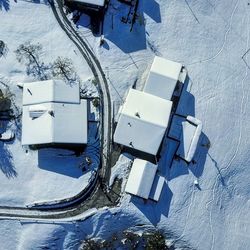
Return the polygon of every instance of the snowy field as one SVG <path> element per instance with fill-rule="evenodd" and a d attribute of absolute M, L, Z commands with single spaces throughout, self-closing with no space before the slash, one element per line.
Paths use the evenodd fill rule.
<path fill-rule="evenodd" d="M 21 128 L 16 126 L 13 122 L 7 123 L 0 120 L 0 132 L 4 132 L 6 128 L 13 130 L 17 136 L 13 142 L 7 143 L 0 142 L 0 188 L 1 186 L 0 203 L 1 206 L 21 206 L 30 205 L 36 202 L 58 200 L 71 197 L 77 194 L 87 186 L 92 175 L 92 171 L 96 169 L 96 162 L 88 170 L 82 171 L 80 165 L 84 160 L 84 156 L 78 157 L 72 155 L 72 151 L 47 149 L 39 150 L 28 150 L 21 146 L 20 138 Z M 11 91 L 15 96 L 15 104 L 20 110 L 22 106 L 22 91 L 16 85 L 17 83 L 34 81 L 35 77 L 27 76 L 25 66 L 19 63 L 16 59 L 15 51 L 19 45 L 29 41 L 34 44 L 39 43 L 42 45 L 42 52 L 39 57 L 45 64 L 49 64 L 59 56 L 70 58 L 73 61 L 75 69 L 82 80 L 88 82 L 88 79 L 92 77 L 89 69 L 85 61 L 78 54 L 71 42 L 58 25 L 49 6 L 43 3 L 37 4 L 31 2 L 19 1 L 17 3 L 5 1 L 9 4 L 9 9 L 4 4 L 1 8 L 0 15 L 1 22 L 0 33 L 0 39 L 6 43 L 8 48 L 6 55 L 0 58 L 0 80 L 9 85 Z M 93 133 L 90 139 L 94 143 Z M 0 85 L 2 89 L 4 85 Z"/>
<path fill-rule="evenodd" d="M 155 54 L 183 63 L 187 68 L 189 76 L 188 87 L 181 99 L 177 112 L 195 116 L 203 122 L 203 134 L 195 158 L 196 164 L 188 166 L 175 160 L 170 170 L 166 160 L 167 143 L 164 147 L 160 166 L 161 172 L 166 178 L 166 183 L 158 204 L 149 201 L 145 204 L 142 200 L 124 194 L 119 207 L 100 211 L 95 215 L 85 221 L 71 224 L 59 223 L 60 224 L 26 223 L 1 221 L 0 238 L 12 237 L 7 241 L 3 240 L 3 248 L 35 249 L 46 246 L 52 249 L 77 249 L 81 239 L 88 237 L 106 238 L 118 231 L 129 228 L 136 231 L 154 227 L 161 229 L 166 233 L 166 237 L 182 248 L 187 247 L 194 249 L 236 249 L 245 250 L 250 249 L 250 182 L 249 160 L 250 138 L 250 104 L 249 100 L 250 80 L 250 55 L 243 56 L 250 47 L 250 6 L 246 0 L 191 0 L 187 1 L 143 0 L 140 9 L 140 21 L 134 27 L 133 32 L 129 32 L 130 26 L 120 22 L 120 18 L 124 15 L 124 6 L 112 0 L 105 22 L 104 33 L 105 44 L 98 49 L 98 40 L 88 36 L 89 41 L 93 46 L 109 79 L 113 100 L 120 102 L 129 87 L 138 79 L 137 89 L 142 87 Z M 9 25 L 6 20 L 16 10 L 22 20 L 33 15 L 31 8 L 44 10 L 40 17 L 51 21 L 57 27 L 52 14 L 47 6 L 18 1 L 7 13 L 3 8 L 0 14 L 4 23 L 0 29 Z M 114 176 L 127 176 L 125 169 L 129 165 L 123 156 L 119 167 L 117 162 Z M 20 39 L 24 39 L 22 34 L 16 31 L 15 35 Z M 8 77 L 17 78 L 16 73 L 8 73 Z M 196 179 L 199 183 L 199 188 L 193 184 Z M 39 35 L 44 26 L 39 25 Z M 67 46 L 71 46 L 71 42 L 64 38 L 67 42 Z M 10 68 L 4 65 L 4 73 L 9 72 L 5 67 Z M 25 9 L 23 14 L 21 8 Z"/>

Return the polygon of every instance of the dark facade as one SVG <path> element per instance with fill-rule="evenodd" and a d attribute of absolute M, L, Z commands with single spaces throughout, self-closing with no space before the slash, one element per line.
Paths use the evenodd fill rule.
<path fill-rule="evenodd" d="M 104 6 L 95 5 L 95 4 L 84 3 L 79 1 L 71 0 L 64 0 L 64 4 L 70 8 L 70 9 L 77 10 L 88 13 L 88 14 L 92 14 L 98 12 L 103 12 L 106 6 L 106 2 Z"/>

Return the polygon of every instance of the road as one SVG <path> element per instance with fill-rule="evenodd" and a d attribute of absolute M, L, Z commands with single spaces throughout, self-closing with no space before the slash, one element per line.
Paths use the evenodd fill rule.
<path fill-rule="evenodd" d="M 81 192 L 76 196 L 64 201 L 60 201 L 53 205 L 49 204 L 45 206 L 41 206 L 40 209 L 17 207 L 0 206 L 0 217 L 4 218 L 37 219 L 48 219 L 52 220 L 61 219 L 59 220 L 75 217 L 94 207 L 99 207 L 112 204 L 110 204 L 110 197 L 107 198 L 106 188 L 110 174 L 110 159 L 112 142 L 111 139 L 112 128 L 111 105 L 111 99 L 108 84 L 100 63 L 94 53 L 88 45 L 88 42 L 81 36 L 80 36 L 66 16 L 63 10 L 63 6 L 61 0 L 51 0 L 50 3 L 51 8 L 58 23 L 70 39 L 75 45 L 88 64 L 98 84 L 100 100 L 100 143 L 101 141 L 100 152 L 101 163 L 99 171 L 96 174 L 95 178 L 92 183 L 88 188 L 88 189 Z"/>

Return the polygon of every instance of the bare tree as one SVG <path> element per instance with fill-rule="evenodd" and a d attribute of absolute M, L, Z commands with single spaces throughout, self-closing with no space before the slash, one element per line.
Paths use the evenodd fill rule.
<path fill-rule="evenodd" d="M 7 54 L 8 50 L 7 45 L 3 42 L 5 41 L 0 40 L 0 57 L 5 56 Z"/>
<path fill-rule="evenodd" d="M 0 114 L 6 111 L 8 112 L 7 116 L 14 116 L 16 123 L 19 123 L 19 119 L 21 116 L 21 111 L 15 102 L 15 96 L 11 91 L 9 87 L 10 82 L 2 77 L 0 77 Z"/>
<path fill-rule="evenodd" d="M 12 95 L 8 90 L 4 91 L 3 92 L 0 88 L 0 112 L 5 111 L 9 111 L 11 106 L 11 99 L 9 99 L 13 96 Z"/>
<path fill-rule="evenodd" d="M 76 73 L 74 69 L 72 61 L 68 58 L 58 57 L 53 64 L 52 71 L 52 73 L 54 77 L 58 77 L 64 79 L 67 83 L 71 84 L 78 83 L 76 82 L 80 83 L 80 79 Z"/>
<path fill-rule="evenodd" d="M 46 65 L 42 62 L 40 62 L 39 56 L 41 55 L 42 51 L 42 47 L 39 43 L 37 44 L 31 44 L 30 42 L 26 42 L 26 43 L 19 45 L 19 46 L 16 51 L 15 51 L 18 62 L 23 63 L 27 66 L 27 73 L 28 75 L 32 75 L 40 80 L 44 80 L 48 79 L 48 73 L 50 69 L 50 65 Z"/>

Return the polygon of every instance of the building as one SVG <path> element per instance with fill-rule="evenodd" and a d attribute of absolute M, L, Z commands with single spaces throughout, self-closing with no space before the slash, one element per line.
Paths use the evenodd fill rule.
<path fill-rule="evenodd" d="M 125 189 L 126 192 L 135 195 L 144 199 L 152 199 L 156 201 L 158 201 L 164 184 L 164 178 L 160 176 L 156 173 L 157 171 L 157 165 L 151 163 L 147 161 L 139 159 L 135 159 L 133 163 Z"/>
<path fill-rule="evenodd" d="M 119 116 L 117 124 L 114 135 L 114 142 L 122 145 L 133 154 L 139 156 L 138 154 L 142 153 L 141 158 L 145 158 L 147 156 L 156 156 L 160 147 L 162 141 L 168 124 L 172 106 L 172 102 L 168 100 L 165 100 L 156 96 L 136 90 L 130 89 L 126 99 L 119 112 Z"/>
<path fill-rule="evenodd" d="M 118 0 L 118 1 L 126 4 L 131 5 L 137 1 L 138 0 Z"/>
<path fill-rule="evenodd" d="M 167 100 L 171 100 L 175 89 L 177 85 L 178 82 L 184 83 L 186 76 L 186 72 L 182 64 L 162 58 L 162 57 L 155 56 L 146 81 L 143 91 L 150 94 L 160 97 Z"/>
<path fill-rule="evenodd" d="M 106 0 L 65 0 L 64 2 L 68 7 L 76 9 L 82 11 L 93 11 L 98 12 L 103 10 L 105 6 L 106 2 Z"/>
<path fill-rule="evenodd" d="M 51 146 L 60 146 L 65 145 L 75 147 L 81 146 L 87 143 L 87 100 L 80 100 L 79 88 L 78 84 L 71 86 L 60 80 L 49 80 L 47 81 L 43 81 L 27 83 L 24 83 L 23 88 L 23 104 L 22 127 L 22 145 Z"/>
<path fill-rule="evenodd" d="M 202 130 L 202 122 L 196 118 L 195 118 L 191 116 L 187 116 L 185 121 L 182 121 L 182 128 L 180 138 L 180 144 L 177 151 L 176 155 L 178 156 L 187 162 L 191 162 L 193 158 L 197 148 L 198 143 Z"/>
<path fill-rule="evenodd" d="M 178 144 L 176 148 L 176 155 L 188 163 L 192 161 L 198 145 L 198 142 L 202 132 L 202 122 L 196 118 L 195 118 L 191 116 L 186 116 L 188 117 L 178 115 L 174 115 L 173 118 L 172 122 L 168 135 L 170 138 L 178 142 Z"/>

